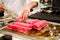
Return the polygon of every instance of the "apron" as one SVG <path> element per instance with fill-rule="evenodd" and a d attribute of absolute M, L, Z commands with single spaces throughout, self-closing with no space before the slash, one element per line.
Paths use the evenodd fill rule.
<path fill-rule="evenodd" d="M 34 1 L 39 1 L 37 0 L 0 0 L 1 1 L 4 3 L 5 8 L 14 12 L 17 13 L 18 16 L 17 17 L 21 16 L 21 11 L 22 13 L 23 8 L 31 2 Z M 36 9 L 37 9 L 37 8 L 36 7 Z"/>
<path fill-rule="evenodd" d="M 13 12 L 17 13 L 18 16 L 16 17 L 21 16 L 21 13 L 23 9 L 25 4 L 26 4 L 26 0 L 2 0 L 2 1 L 4 4 L 5 8 L 12 11 Z M 14 16 L 14 15 L 13 14 L 13 16 Z"/>

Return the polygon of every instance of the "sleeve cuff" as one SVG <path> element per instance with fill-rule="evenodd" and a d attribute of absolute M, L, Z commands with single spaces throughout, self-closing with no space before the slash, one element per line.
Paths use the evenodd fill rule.
<path fill-rule="evenodd" d="M 38 6 L 34 8 L 33 7 L 33 11 L 39 11 L 40 9 L 40 4 L 39 0 L 31 0 L 31 2 L 37 2 L 38 4 Z"/>
<path fill-rule="evenodd" d="M 39 0 L 31 0 L 32 3 L 32 1 L 39 2 Z"/>

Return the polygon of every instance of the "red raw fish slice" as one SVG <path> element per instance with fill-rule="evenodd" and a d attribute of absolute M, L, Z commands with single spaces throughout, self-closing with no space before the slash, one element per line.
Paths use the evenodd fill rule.
<path fill-rule="evenodd" d="M 33 25 L 35 23 L 39 21 L 38 19 L 33 19 L 35 20 L 31 20 L 26 23 L 28 23 Z"/>
<path fill-rule="evenodd" d="M 35 22 L 37 23 L 33 24 L 33 28 L 37 29 L 38 30 L 39 30 L 47 25 L 47 21 L 43 20 L 39 22 Z"/>
<path fill-rule="evenodd" d="M 24 21 L 20 16 L 17 20 L 16 18 L 16 22 L 23 22 Z"/>
<path fill-rule="evenodd" d="M 9 24 L 7 25 L 8 29 L 12 29 L 12 25 L 11 27 L 12 24 Z"/>
<path fill-rule="evenodd" d="M 30 31 L 32 29 L 30 28 L 24 27 L 20 27 L 19 26 L 18 31 L 26 33 Z"/>
<path fill-rule="evenodd" d="M 19 22 L 14 22 L 14 24 L 22 26 L 26 26 L 27 27 L 32 28 L 32 25 L 27 23 Z"/>
<path fill-rule="evenodd" d="M 12 24 L 8 24 L 8 29 L 17 30 L 17 27 L 19 26 Z"/>
<path fill-rule="evenodd" d="M 8 27 L 9 29 L 17 31 L 26 33 L 30 31 L 32 29 L 25 26 L 23 26 L 12 24 L 8 24 Z"/>

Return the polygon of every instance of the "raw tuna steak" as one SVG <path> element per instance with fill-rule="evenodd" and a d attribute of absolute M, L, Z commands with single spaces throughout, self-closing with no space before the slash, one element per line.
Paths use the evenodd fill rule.
<path fill-rule="evenodd" d="M 47 25 L 47 21 L 43 20 L 38 22 L 37 22 L 33 24 L 33 28 L 39 30 Z"/>
<path fill-rule="evenodd" d="M 32 28 L 32 25 L 27 23 L 19 22 L 14 22 L 14 24 L 22 26 L 26 26 L 27 27 Z"/>
<path fill-rule="evenodd" d="M 21 32 L 25 33 L 29 32 L 32 28 L 28 26 L 26 26 L 15 24 L 8 24 L 8 29 L 9 29 Z"/>
<path fill-rule="evenodd" d="M 33 24 L 37 22 L 39 22 L 39 20 L 38 19 L 34 19 L 34 20 L 29 21 L 26 23 Z"/>

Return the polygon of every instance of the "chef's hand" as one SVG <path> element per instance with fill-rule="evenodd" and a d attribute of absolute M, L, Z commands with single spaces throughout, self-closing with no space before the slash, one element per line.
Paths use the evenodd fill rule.
<path fill-rule="evenodd" d="M 22 17 L 25 21 L 28 17 L 30 12 L 30 8 L 31 9 L 37 6 L 39 4 L 36 2 L 31 2 L 31 3 L 27 5 L 24 9 L 22 13 Z"/>
<path fill-rule="evenodd" d="M 30 6 L 26 6 L 23 10 L 22 14 L 22 18 L 25 20 L 28 19 L 29 14 L 30 12 L 30 8 L 31 10 Z"/>

